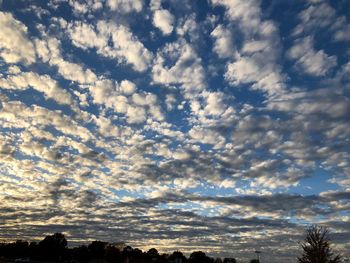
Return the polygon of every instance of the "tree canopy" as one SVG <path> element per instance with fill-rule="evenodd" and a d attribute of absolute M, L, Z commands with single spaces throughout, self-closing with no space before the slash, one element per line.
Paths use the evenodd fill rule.
<path fill-rule="evenodd" d="M 331 243 L 329 235 L 329 229 L 321 226 L 313 225 L 306 230 L 306 236 L 304 240 L 301 245 L 303 252 L 301 256 L 302 257 L 298 257 L 298 263 L 341 263 L 341 256 L 334 253 L 331 247 Z"/>

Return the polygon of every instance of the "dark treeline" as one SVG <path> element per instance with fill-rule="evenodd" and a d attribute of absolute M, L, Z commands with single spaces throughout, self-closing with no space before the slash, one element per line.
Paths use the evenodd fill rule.
<path fill-rule="evenodd" d="M 7 262 L 1 259 L 9 259 L 16 262 L 54 262 L 77 263 L 176 263 L 236 263 L 235 258 L 215 258 L 208 257 L 203 251 L 195 251 L 187 258 L 181 251 L 176 251 L 171 254 L 160 254 L 154 247 L 145 252 L 137 248 L 133 248 L 129 246 L 123 246 L 120 244 L 112 244 L 100 241 L 93 241 L 87 246 L 81 246 L 68 249 L 66 237 L 61 233 L 57 233 L 53 235 L 47 236 L 41 241 L 37 243 L 18 240 L 18 241 L 10 243 L 0 243 L 0 263 Z M 297 258 L 297 263 L 340 263 L 348 260 L 341 255 L 334 252 L 331 246 L 331 242 L 328 228 L 315 225 L 310 227 L 306 231 L 306 236 L 304 240 L 301 244 L 302 251 L 301 256 Z M 252 259 L 249 263 L 259 263 L 259 259 Z M 259 254 L 260 250 L 255 252 Z"/>
<path fill-rule="evenodd" d="M 128 246 L 123 247 L 100 241 L 92 241 L 88 246 L 83 245 L 78 247 L 70 248 L 67 245 L 68 243 L 64 235 L 59 232 L 53 235 L 47 236 L 40 242 L 29 242 L 20 240 L 10 243 L 0 243 L 0 257 L 14 260 L 18 262 L 43 261 L 56 262 L 83 263 L 87 262 L 92 263 L 146 263 L 150 262 L 155 263 L 237 263 L 234 258 L 215 259 L 207 256 L 204 252 L 200 251 L 193 252 L 188 258 L 180 251 L 176 251 L 171 254 L 159 254 L 155 247 L 145 252 L 139 249 Z"/>

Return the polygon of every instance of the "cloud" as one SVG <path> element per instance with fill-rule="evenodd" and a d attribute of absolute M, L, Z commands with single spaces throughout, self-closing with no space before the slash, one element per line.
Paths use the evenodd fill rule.
<path fill-rule="evenodd" d="M 311 5 L 307 8 L 302 11 L 298 14 L 298 18 L 300 19 L 301 23 L 295 27 L 294 32 L 293 30 L 293 35 L 298 35 L 302 33 L 303 31 L 307 31 L 312 30 L 316 28 L 320 28 L 331 27 L 331 25 L 336 19 L 336 13 L 334 9 L 329 5 L 325 3 L 317 4 L 318 5 Z"/>
<path fill-rule="evenodd" d="M 143 72 L 149 67 L 153 57 L 151 52 L 145 48 L 143 44 L 133 34 L 127 26 L 118 25 L 111 21 L 104 21 L 102 20 L 98 22 L 96 26 L 87 24 L 80 22 L 69 24 L 67 29 L 74 45 L 84 49 L 91 48 L 96 48 L 97 53 L 105 57 L 116 58 L 119 64 L 126 62 L 132 65 L 134 70 Z M 111 38 L 111 44 L 107 41 Z"/>
<path fill-rule="evenodd" d="M 211 33 L 210 35 L 215 39 L 214 48 L 213 47 L 214 52 L 216 52 L 220 58 L 228 58 L 233 56 L 235 51 L 232 41 L 232 36 L 230 31 L 224 28 L 223 27 L 222 25 L 218 25 Z"/>
<path fill-rule="evenodd" d="M 128 120 L 129 123 L 141 123 L 145 121 L 146 119 L 146 112 L 144 108 L 140 107 L 129 106 L 127 109 L 126 113 Z"/>
<path fill-rule="evenodd" d="M 225 142 L 225 138 L 224 138 L 218 133 L 212 130 L 204 130 L 199 127 L 193 127 L 189 132 L 189 136 L 195 141 L 200 142 L 198 143 L 210 144 L 215 145 L 215 148 L 219 148 L 223 146 Z"/>
<path fill-rule="evenodd" d="M 166 105 L 166 107 L 168 111 L 170 111 L 174 109 L 174 105 L 177 101 L 176 97 L 172 94 L 167 94 L 166 97 L 166 101 L 165 99 Z"/>
<path fill-rule="evenodd" d="M 73 44 L 78 47 L 84 49 L 93 48 L 102 49 L 107 46 L 107 41 L 108 39 L 101 36 L 95 31 L 95 27 L 93 25 L 84 23 L 80 21 L 75 21 L 75 22 L 68 24 L 68 28 L 67 30 L 71 39 Z"/>
<path fill-rule="evenodd" d="M 68 1 L 69 4 L 72 8 L 74 13 L 79 15 L 80 14 L 84 14 L 89 12 L 96 11 L 102 9 L 103 5 L 103 1 L 99 0 L 93 0 L 86 2 L 82 3 L 77 1 L 71 0 Z"/>
<path fill-rule="evenodd" d="M 298 39 L 294 45 L 288 50 L 287 56 L 291 59 L 296 60 L 297 65 L 302 69 L 303 73 L 313 76 L 323 76 L 329 71 L 337 65 L 337 60 L 336 56 L 330 56 L 326 54 L 324 50 L 315 51 L 314 47 L 313 39 L 310 37 L 306 37 L 302 39 Z"/>
<path fill-rule="evenodd" d="M 282 95 L 281 97 L 271 100 L 268 104 L 268 108 L 282 112 L 287 112 L 293 116 L 289 121 L 289 127 L 294 127 L 290 135 L 290 140 L 284 142 L 280 149 L 302 166 L 308 166 L 312 168 L 316 162 L 322 162 L 327 169 L 334 169 L 334 182 L 341 184 L 343 179 L 347 176 L 348 172 L 345 167 L 341 167 L 346 155 L 342 157 L 340 144 L 339 139 L 347 136 L 347 116 L 350 108 L 348 98 L 344 98 L 341 90 L 336 91 L 332 88 L 325 88 L 307 92 L 298 92 Z M 307 136 L 316 133 L 318 134 L 320 140 L 313 140 Z M 304 145 L 308 145 L 307 149 Z M 345 148 L 347 143 L 344 143 Z"/>
<path fill-rule="evenodd" d="M 233 33 L 219 25 L 211 34 L 216 40 L 213 50 L 221 57 L 227 57 L 231 54 L 231 61 L 227 62 L 226 67 L 225 79 L 233 86 L 237 86 L 243 84 L 252 84 L 253 89 L 261 90 L 270 95 L 283 92 L 285 85 L 285 78 L 278 63 L 280 47 L 279 31 L 273 21 L 269 20 L 263 20 L 261 14 L 260 2 L 253 0 L 245 1 L 239 0 L 229 1 L 225 1 L 212 0 L 213 5 L 221 5 L 225 7 L 225 14 L 231 22 L 231 28 L 237 27 L 241 32 L 243 36 L 242 45 L 242 49 L 237 51 L 233 49 L 232 38 Z"/>
<path fill-rule="evenodd" d="M 243 84 L 253 84 L 252 87 L 254 89 L 259 89 L 265 91 L 269 94 L 273 94 L 281 92 L 284 88 L 284 79 L 277 70 L 276 72 L 273 64 L 265 64 L 263 59 L 258 55 L 257 60 L 253 57 L 241 57 L 236 61 L 232 63 L 227 64 L 227 70 L 225 74 L 225 78 L 231 85 L 236 86 Z"/>
<path fill-rule="evenodd" d="M 183 37 L 187 35 L 193 43 L 199 40 L 200 30 L 200 23 L 199 25 L 196 21 L 196 17 L 194 13 L 191 14 L 185 17 L 178 19 L 178 21 L 176 31 L 178 35 Z"/>
<path fill-rule="evenodd" d="M 323 1 L 309 1 L 312 3 L 308 7 L 301 11 L 298 15 L 300 22 L 294 29 L 292 33 L 293 36 L 300 36 L 303 34 L 313 32 L 322 32 L 319 30 L 323 30 L 330 31 L 333 35 L 333 39 L 337 41 L 345 41 L 349 40 L 348 34 L 350 25 L 348 22 L 346 17 L 338 14 L 335 8 L 331 5 Z"/>
<path fill-rule="evenodd" d="M 345 118 L 350 109 L 350 103 L 348 98 L 342 96 L 341 93 L 332 91 L 329 89 L 320 89 L 310 92 L 296 92 L 280 96 L 277 100 L 273 100 L 269 103 L 269 107 L 273 109 L 282 111 L 286 111 L 290 113 L 300 114 L 304 117 L 312 115 L 327 117 L 332 119 Z"/>
<path fill-rule="evenodd" d="M 102 79 L 95 82 L 95 84 L 88 87 L 93 98 L 93 103 L 100 104 L 108 108 L 112 108 L 116 113 L 125 114 L 127 118 L 127 123 L 142 123 L 146 121 L 148 113 L 157 120 L 163 120 L 164 118 L 157 100 L 157 95 L 140 93 L 135 92 L 136 86 L 134 83 L 128 80 L 123 80 L 120 84 L 108 79 Z"/>
<path fill-rule="evenodd" d="M 152 77 L 154 82 L 167 85 L 172 84 L 180 84 L 184 88 L 185 92 L 189 94 L 195 92 L 203 90 L 205 86 L 205 72 L 203 66 L 202 66 L 200 57 L 198 57 L 193 47 L 189 44 L 182 40 L 181 41 L 166 45 L 163 50 L 159 51 L 155 60 L 155 64 L 152 70 Z M 170 57 L 172 58 L 176 57 L 176 61 L 174 65 L 170 67 L 165 66 L 165 60 Z"/>
<path fill-rule="evenodd" d="M 211 92 L 213 93 L 206 93 L 206 100 L 207 104 L 204 109 L 205 112 L 210 115 L 216 115 L 214 116 L 220 115 L 224 112 L 225 108 L 224 99 L 224 95 L 223 93 L 215 92 L 217 93 Z"/>
<path fill-rule="evenodd" d="M 164 35 L 169 35 L 173 31 L 174 17 L 169 11 L 164 9 L 159 9 L 161 10 L 157 10 L 154 12 L 153 21 L 154 26 L 160 29 Z"/>
<path fill-rule="evenodd" d="M 191 117 L 190 119 L 192 124 L 200 125 L 204 132 L 208 129 L 208 133 L 213 133 L 209 129 L 213 129 L 217 132 L 226 136 L 228 131 L 231 130 L 231 126 L 235 121 L 237 117 L 236 114 L 236 110 L 231 104 L 234 98 L 227 96 L 221 92 L 216 92 L 202 91 L 200 95 L 190 101 Z"/>
<path fill-rule="evenodd" d="M 12 13 L 0 12 L 0 26 L 2 29 L 0 35 L 0 49 L 1 47 L 0 55 L 6 63 L 15 63 L 22 62 L 25 64 L 30 64 L 36 62 L 36 57 L 34 48 L 32 42 L 28 39 L 27 35 L 28 31 L 27 27 L 21 22 L 15 19 Z"/>
<path fill-rule="evenodd" d="M 92 138 L 91 132 L 84 127 L 77 125 L 77 122 L 64 115 L 63 115 L 58 112 L 51 111 L 45 108 L 35 105 L 28 107 L 21 103 L 17 101 L 10 102 L 2 102 L 2 108 L 1 117 L 4 118 L 9 126 L 27 128 L 32 125 L 44 125 L 42 126 L 50 125 L 54 125 L 55 129 L 65 134 L 75 137 L 80 138 L 84 141 L 87 141 Z"/>
<path fill-rule="evenodd" d="M 98 28 L 104 33 L 110 34 L 112 38 L 113 44 L 116 49 L 114 52 L 113 48 L 109 53 L 107 48 L 107 54 L 110 54 L 123 57 L 127 60 L 126 61 L 132 64 L 134 69 L 138 71 L 143 71 L 147 69 L 152 59 L 152 54 L 146 49 L 142 43 L 138 41 L 126 27 L 120 26 L 116 26 L 110 23 L 104 23 L 102 22 L 98 24 Z"/>
<path fill-rule="evenodd" d="M 143 11 L 142 10 L 143 6 L 143 2 L 140 0 L 107 0 L 107 5 L 110 9 L 114 11 L 118 11 L 122 13 L 137 12 Z"/>
<path fill-rule="evenodd" d="M 124 81 L 121 81 L 120 85 L 120 89 L 122 93 L 126 95 L 130 95 L 134 93 L 136 89 L 136 85 L 132 82 L 127 80 L 122 80 Z"/>
<path fill-rule="evenodd" d="M 350 39 L 350 24 L 349 24 L 343 28 L 339 30 L 335 33 L 335 39 L 339 41 L 349 41 Z"/>
<path fill-rule="evenodd" d="M 55 38 L 42 39 L 44 40 L 36 39 L 35 41 L 35 45 L 38 56 L 44 62 L 57 67 L 59 73 L 66 79 L 70 80 L 75 81 L 81 84 L 93 83 L 97 78 L 95 74 L 89 69 L 85 69 L 79 64 L 70 62 L 66 60 L 62 57 L 60 45 L 61 44 L 59 40 Z"/>
<path fill-rule="evenodd" d="M 8 143 L 4 141 L 2 141 L 0 147 L 0 154 L 1 158 L 5 158 L 12 157 L 13 153 L 14 155 L 15 150 L 13 146 L 12 146 Z"/>
<path fill-rule="evenodd" d="M 31 87 L 45 94 L 45 97 L 49 99 L 55 100 L 57 103 L 67 105 L 75 105 L 75 104 L 70 93 L 60 87 L 57 82 L 47 75 L 40 75 L 36 73 L 30 72 L 22 72 L 18 74 L 11 75 L 6 78 L 0 79 L 0 87 L 7 89 L 12 89 L 16 90 L 17 89 L 22 90 Z"/>
<path fill-rule="evenodd" d="M 261 11 L 259 7 L 259 1 L 255 0 L 250 0 L 246 1 L 240 0 L 212 0 L 211 2 L 215 5 L 223 5 L 226 9 L 226 15 L 232 20 L 236 20 L 240 22 L 244 28 L 244 32 L 249 34 L 254 31 L 256 31 L 259 27 Z"/>

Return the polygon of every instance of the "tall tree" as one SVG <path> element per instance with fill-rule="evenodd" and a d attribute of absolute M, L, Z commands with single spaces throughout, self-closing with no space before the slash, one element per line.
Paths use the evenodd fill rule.
<path fill-rule="evenodd" d="M 329 236 L 329 232 L 328 228 L 320 226 L 314 225 L 306 229 L 306 235 L 305 239 L 301 245 L 303 252 L 302 256 L 298 258 L 298 263 L 341 263 L 341 257 L 338 253 L 336 256 L 331 248 L 331 244 Z"/>
<path fill-rule="evenodd" d="M 48 236 L 45 237 L 44 240 L 40 241 L 39 244 L 40 256 L 44 259 L 57 260 L 63 257 L 67 246 L 67 241 L 65 237 L 62 233 L 55 233 L 55 234 Z"/>
<path fill-rule="evenodd" d="M 213 259 L 207 256 L 206 255 L 204 252 L 200 251 L 196 251 L 192 253 L 191 254 L 189 258 L 189 262 L 192 263 L 213 263 L 214 261 Z"/>
<path fill-rule="evenodd" d="M 39 245 L 44 247 L 48 249 L 57 249 L 62 250 L 66 248 L 67 246 L 67 241 L 65 237 L 62 233 L 56 233 L 50 236 L 46 236 L 43 240 L 39 242 Z"/>

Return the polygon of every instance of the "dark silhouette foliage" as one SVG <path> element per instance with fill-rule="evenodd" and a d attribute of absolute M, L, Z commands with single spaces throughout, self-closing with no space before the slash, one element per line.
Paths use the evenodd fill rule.
<path fill-rule="evenodd" d="M 108 243 L 100 241 L 93 241 L 92 243 L 88 245 L 88 247 L 89 257 L 92 258 L 99 259 L 104 258 L 105 254 L 105 249 Z"/>
<path fill-rule="evenodd" d="M 190 263 L 213 263 L 214 261 L 213 259 L 207 256 L 206 255 L 204 252 L 200 251 L 195 251 L 197 252 L 194 252 L 190 255 L 189 260 Z"/>
<path fill-rule="evenodd" d="M 122 255 L 118 248 L 115 247 L 109 244 L 105 248 L 105 258 L 107 261 L 108 262 L 123 262 L 122 259 Z"/>
<path fill-rule="evenodd" d="M 148 250 L 147 255 L 151 258 L 158 258 L 159 256 L 159 254 L 157 250 L 158 249 L 152 248 Z"/>
<path fill-rule="evenodd" d="M 187 262 L 187 258 L 183 255 L 183 253 L 179 251 L 176 251 L 174 252 L 168 257 L 169 261 L 177 263 L 178 262 L 186 263 Z"/>
<path fill-rule="evenodd" d="M 39 257 L 42 257 L 43 259 L 56 260 L 61 260 L 65 255 L 65 250 L 67 246 L 67 241 L 65 237 L 62 233 L 56 233 L 48 237 L 47 235 L 44 239 L 44 240 L 40 241 L 38 245 L 39 246 L 38 250 L 40 251 Z"/>
<path fill-rule="evenodd" d="M 50 236 L 46 236 L 40 243 L 39 241 L 39 246 L 44 247 L 48 249 L 54 249 L 61 250 L 66 248 L 67 246 L 67 241 L 65 237 L 62 233 L 56 233 Z"/>
<path fill-rule="evenodd" d="M 298 263 L 341 263 L 341 256 L 334 253 L 331 248 L 331 244 L 329 236 L 329 232 L 328 228 L 315 225 L 313 225 L 306 230 L 306 235 L 305 239 L 301 245 L 303 252 L 302 256 L 298 258 Z"/>
<path fill-rule="evenodd" d="M 133 248 L 130 246 L 126 246 L 121 250 L 120 242 L 115 244 L 99 241 L 93 241 L 87 246 L 83 245 L 78 247 L 68 248 L 68 243 L 65 237 L 62 233 L 56 233 L 46 237 L 38 243 L 19 240 L 15 242 L 7 243 L 0 243 L 0 259 L 9 259 L 8 261 L 12 262 L 16 259 L 21 258 L 29 258 L 33 262 L 53 262 L 76 263 L 236 263 L 235 258 L 227 258 L 223 259 L 219 258 L 214 259 L 208 256 L 202 251 L 195 251 L 187 258 L 181 251 L 176 251 L 171 254 L 159 254 L 156 248 L 152 248 L 145 252 L 137 248 Z M 301 246 L 303 250 L 302 256 L 298 258 L 298 263 L 340 263 L 342 260 L 341 256 L 333 252 L 329 236 L 329 231 L 326 227 L 312 226 L 306 230 L 306 236 Z M 259 259 L 252 259 L 249 263 L 259 263 Z"/>
<path fill-rule="evenodd" d="M 236 263 L 236 259 L 234 258 L 225 258 L 223 262 L 224 263 Z"/>
<path fill-rule="evenodd" d="M 71 253 L 71 257 L 70 258 L 79 262 L 88 262 L 89 257 L 90 259 L 88 247 L 83 245 L 83 246 L 76 247 L 72 249 Z"/>

